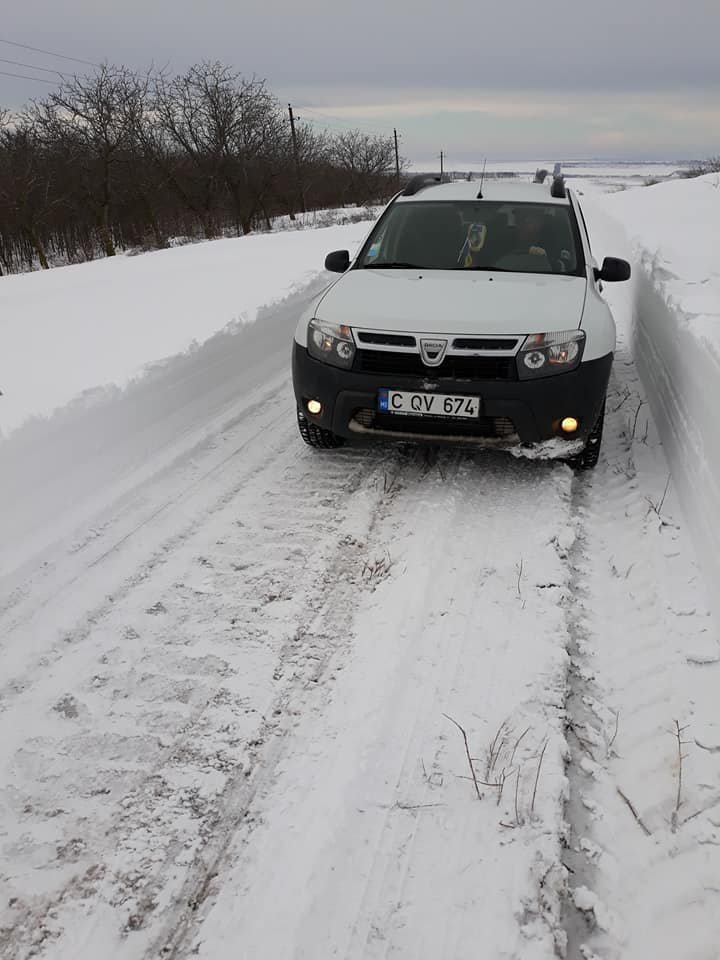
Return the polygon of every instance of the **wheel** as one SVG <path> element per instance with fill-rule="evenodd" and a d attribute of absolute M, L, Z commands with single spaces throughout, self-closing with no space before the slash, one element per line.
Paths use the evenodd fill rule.
<path fill-rule="evenodd" d="M 305 443 L 315 448 L 330 449 L 341 447 L 345 442 L 344 438 L 338 436 L 328 430 L 313 423 L 308 420 L 301 410 L 298 409 L 297 414 L 299 432 Z"/>
<path fill-rule="evenodd" d="M 581 452 L 569 458 L 566 462 L 573 468 L 579 470 L 584 470 L 591 469 L 595 467 L 599 459 L 603 430 L 605 410 L 605 401 L 603 401 L 603 406 L 594 426 L 589 436 L 585 447 Z"/>

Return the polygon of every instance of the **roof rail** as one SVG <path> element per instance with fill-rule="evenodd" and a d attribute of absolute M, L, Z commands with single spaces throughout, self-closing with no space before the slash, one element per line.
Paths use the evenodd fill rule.
<path fill-rule="evenodd" d="M 438 175 L 417 175 L 412 178 L 402 192 L 401 196 L 412 196 L 419 192 L 420 190 L 433 184 L 437 184 L 443 182 L 442 178 Z"/>
<path fill-rule="evenodd" d="M 550 191 L 551 197 L 556 198 L 564 198 L 567 196 L 564 177 L 560 175 L 558 176 L 554 176 Z"/>

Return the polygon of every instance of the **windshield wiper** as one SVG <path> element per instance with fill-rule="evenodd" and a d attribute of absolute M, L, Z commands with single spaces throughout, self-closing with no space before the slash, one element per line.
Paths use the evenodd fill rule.
<path fill-rule="evenodd" d="M 469 272 L 477 271 L 486 272 L 514 272 L 505 268 L 490 266 L 472 266 L 470 267 L 458 267 L 453 269 Z"/>
<path fill-rule="evenodd" d="M 362 269 L 372 269 L 381 268 L 390 269 L 394 268 L 401 269 L 429 269 L 413 263 L 398 261 L 383 261 L 366 264 Z"/>

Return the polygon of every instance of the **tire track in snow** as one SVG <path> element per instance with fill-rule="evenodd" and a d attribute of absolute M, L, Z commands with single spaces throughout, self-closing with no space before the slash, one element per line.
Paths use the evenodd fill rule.
<path fill-rule="evenodd" d="M 565 700 L 566 640 L 561 602 L 568 572 L 557 540 L 573 539 L 568 517 L 571 476 L 567 468 L 463 455 L 437 458 L 440 475 L 422 477 L 397 492 L 378 528 L 378 537 L 393 546 L 392 572 L 356 610 L 352 651 L 323 711 L 305 714 L 270 783 L 255 795 L 253 829 L 235 839 L 213 894 L 172 956 L 218 957 L 241 946 L 247 956 L 376 958 L 392 955 L 441 958 L 465 957 L 469 943 L 482 942 L 489 956 L 524 957 L 530 944 L 538 957 L 554 957 L 559 929 L 559 907 L 564 743 L 562 715 Z M 517 802 L 509 785 L 498 807 L 494 789 L 478 800 L 464 777 L 467 771 L 456 731 L 441 715 L 447 711 L 465 723 L 479 756 L 504 720 L 508 731 L 505 765 L 524 727 L 530 728 L 515 757 L 520 779 Z M 527 530 L 524 572 L 519 596 L 515 531 Z M 531 811 L 533 785 L 545 736 L 549 740 L 536 801 Z M 545 523 L 538 523 L 537 501 L 543 502 Z"/>
<path fill-rule="evenodd" d="M 90 927 L 83 947 L 90 950 L 96 922 L 88 922 L 88 912 L 95 908 L 97 922 L 112 914 L 114 929 L 142 927 L 161 902 L 178 892 L 164 871 L 172 875 L 174 859 L 191 856 L 187 869 L 197 896 L 205 884 L 214 845 L 226 829 L 234 830 L 237 812 L 254 792 L 253 772 L 272 768 L 275 745 L 281 745 L 294 690 L 316 684 L 338 644 L 332 638 L 347 638 L 346 631 L 322 631 L 316 616 L 325 581 L 358 579 L 357 534 L 342 534 L 343 527 L 362 532 L 372 527 L 372 504 L 377 498 L 377 468 L 383 464 L 392 469 L 396 459 L 378 450 L 364 459 L 343 452 L 323 462 L 293 446 L 240 480 L 233 483 L 203 516 L 157 552 L 156 559 L 81 626 L 74 648 L 77 674 L 92 686 L 89 669 L 96 670 L 97 658 L 82 652 L 83 645 L 117 652 L 105 637 L 118 633 L 121 622 L 135 623 L 124 636 L 123 661 L 128 664 L 126 676 L 115 671 L 101 677 L 103 691 L 115 684 L 111 704 L 124 697 L 138 698 L 134 647 L 138 663 L 145 664 L 137 613 L 144 607 L 153 618 L 173 612 L 166 596 L 184 592 L 186 610 L 171 620 L 171 632 L 180 632 L 183 649 L 208 625 L 208 605 L 230 619 L 228 605 L 246 625 L 250 653 L 268 637 L 269 649 L 260 656 L 256 703 L 233 690 L 232 674 L 239 668 L 226 644 L 206 642 L 204 658 L 218 661 L 200 690 L 193 690 L 191 673 L 165 683 L 163 664 L 179 638 L 157 636 L 155 662 L 150 658 L 150 682 L 174 713 L 177 682 L 185 688 L 188 707 L 173 722 L 153 720 L 152 727 L 162 733 L 166 749 L 143 749 L 153 760 L 151 768 L 134 777 L 110 775 L 108 792 L 123 802 L 114 817 L 101 817 L 109 832 L 94 830 L 77 851 L 78 868 L 62 891 L 38 905 L 14 903 L 5 931 L 13 958 L 22 956 L 22 947 L 46 936 L 54 951 L 63 929 Z M 187 567 L 202 549 L 203 577 L 208 569 L 208 524 L 222 533 L 242 491 L 252 520 L 241 538 L 246 546 L 253 540 L 272 556 L 238 596 L 233 597 L 225 574 L 218 593 L 199 590 L 176 580 L 179 562 Z M 219 775 L 227 781 L 207 801 L 177 781 L 179 769 L 183 780 L 195 769 L 198 781 Z M 71 715 L 88 695 L 75 685 L 71 699 L 65 698 L 72 722 L 87 730 L 92 718 Z M 74 740 L 87 746 L 89 734 L 73 732 L 68 740 L 47 743 L 47 754 L 69 751 Z M 257 622 L 259 613 L 284 603 L 292 608 L 268 628 Z M 279 549 L 290 553 L 290 562 L 279 578 L 271 567 Z M 147 708 L 140 702 L 129 710 L 131 727 Z M 309 508 L 298 510 L 298 490 L 308 492 Z M 42 756 L 44 744 L 32 742 L 23 752 Z M 351 516 L 345 525 L 338 513 L 346 502 Z M 103 734 L 92 741 L 103 759 Z M 108 864 L 105 854 L 112 846 L 120 850 Z M 185 670 L 204 660 L 190 655 Z M 154 609 L 148 602 L 150 593 L 161 596 Z M 158 844 L 153 834 L 158 829 L 168 834 Z M 80 808 L 74 820 L 79 825 L 87 820 Z M 278 447 L 287 447 L 286 434 L 280 435 Z M 257 593 L 262 586 L 268 590 L 258 603 Z M 37 776 L 38 764 L 34 760 L 29 774 Z M 93 801 L 78 796 L 78 807 Z M 198 847 L 195 867 L 191 849 Z M 293 610 L 292 594 L 300 594 Z M 269 489 L 279 481 L 280 492 Z M 47 689 L 39 699 L 48 702 Z"/>
<path fill-rule="evenodd" d="M 161 928 L 144 955 L 150 960 L 159 956 L 171 960 L 182 955 L 195 931 L 198 912 L 216 897 L 231 846 L 252 843 L 253 830 L 262 822 L 262 814 L 254 810 L 258 796 L 270 791 L 277 775 L 277 768 L 292 745 L 294 730 L 309 713 L 321 712 L 327 695 L 322 685 L 335 679 L 353 638 L 352 621 L 358 601 L 362 600 L 365 587 L 362 554 L 373 549 L 372 542 L 380 512 L 395 495 L 402 476 L 414 458 L 407 450 L 400 450 L 381 460 L 385 468 L 381 486 L 379 473 L 373 478 L 378 495 L 377 506 L 370 515 L 364 538 L 360 542 L 354 537 L 342 540 L 335 560 L 323 574 L 323 593 L 329 584 L 331 593 L 318 602 L 308 597 L 304 621 L 280 653 L 277 672 L 293 668 L 267 713 L 271 716 L 256 739 L 261 745 L 245 783 L 239 780 L 229 788 L 213 835 L 189 870 L 182 888 L 159 924 Z M 301 654 L 305 659 L 303 671 L 297 669 L 297 644 L 302 643 Z M 334 452 L 333 458 L 344 456 Z"/>
<path fill-rule="evenodd" d="M 40 570 L 33 566 L 28 577 L 10 590 L 0 608 L 1 619 L 30 597 L 30 606 L 3 625 L 6 636 L 55 601 L 97 565 L 119 550 L 126 541 L 135 536 L 164 513 L 196 494 L 201 483 L 211 479 L 261 436 L 287 419 L 288 411 L 279 390 L 281 384 L 279 380 L 259 396 L 253 397 L 240 413 L 219 425 L 216 433 L 209 433 L 205 427 L 200 440 L 189 447 L 185 446 L 175 460 L 153 475 L 149 484 L 145 476 L 115 503 L 110 518 L 105 506 L 99 519 L 85 519 L 84 525 L 92 530 L 79 541 L 72 537 L 60 543 L 57 557 L 45 558 Z M 221 451 L 219 460 L 211 454 L 219 443 L 229 451 Z M 69 566 L 73 572 L 58 579 L 57 573 Z M 182 468 L 190 464 L 191 478 L 187 479 Z M 207 470 L 202 465 L 207 458 L 215 461 Z M 246 421 L 253 421 L 249 435 L 245 435 Z M 39 587 L 46 584 L 44 597 L 38 598 Z M 173 487 L 172 496 L 168 497 L 168 479 Z M 154 495 L 148 489 L 159 488 Z"/>
<path fill-rule="evenodd" d="M 604 459 L 593 477 L 577 480 L 577 517 L 582 529 L 572 556 L 574 604 L 569 609 L 572 660 L 568 706 L 570 756 L 569 841 L 570 889 L 565 916 L 569 939 L 568 960 L 599 956 L 609 960 L 682 957 L 704 960 L 714 955 L 720 933 L 720 890 L 714 878 L 720 869 L 720 762 L 710 753 L 684 746 L 683 773 L 685 784 L 677 831 L 673 827 L 678 771 L 677 744 L 672 735 L 674 720 L 720 744 L 720 731 L 714 718 L 713 663 L 718 662 L 718 641 L 695 570 L 683 549 L 679 507 L 657 484 L 666 468 L 649 415 L 637 416 L 643 396 L 632 362 L 623 348 L 618 351 L 612 384 Z"/>
<path fill-rule="evenodd" d="M 182 546 L 201 531 L 209 516 L 227 507 L 249 481 L 268 466 L 266 462 L 251 462 L 235 476 L 230 484 L 221 481 L 215 502 L 208 506 L 206 502 L 207 492 L 199 488 L 265 435 L 268 427 L 275 427 L 287 417 L 287 411 L 277 412 L 273 410 L 268 421 L 198 478 L 183 486 L 172 501 L 164 500 L 159 506 L 152 504 L 149 514 L 137 522 L 133 519 L 131 531 L 113 535 L 113 527 L 108 528 L 109 545 L 95 544 L 102 551 L 80 559 L 80 568 L 59 585 L 51 583 L 49 593 L 22 617 L 3 625 L 5 636 L 3 656 L 7 672 L 12 674 L 15 661 L 19 660 L 21 667 L 0 689 L 0 713 L 8 712 L 16 698 L 32 695 L 33 688 L 46 682 L 53 666 L 62 666 L 62 673 L 71 672 L 75 661 L 84 662 L 93 630 L 136 589 L 158 573 Z M 58 611 L 49 609 L 51 601 L 69 592 L 75 600 L 75 610 L 82 611 L 75 623 L 58 624 Z M 132 571 L 124 577 L 111 568 L 119 553 L 132 540 L 139 541 L 137 551 L 129 557 L 124 569 Z M 169 518 L 170 530 L 151 531 L 153 524 L 165 518 L 171 506 L 186 508 L 188 516 L 182 515 L 181 527 L 178 531 L 174 517 Z M 271 464 L 285 455 L 282 435 L 267 455 Z M 52 638 L 49 646 L 44 644 L 38 657 L 28 664 L 28 650 L 47 637 Z M 140 533 L 152 535 L 149 551 L 139 537 Z M 88 598 L 99 595 L 102 599 L 88 610 Z M 75 611 L 63 612 L 70 619 Z"/>

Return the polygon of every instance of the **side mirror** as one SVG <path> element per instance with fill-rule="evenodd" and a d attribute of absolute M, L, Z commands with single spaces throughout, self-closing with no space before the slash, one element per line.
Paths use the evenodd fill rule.
<path fill-rule="evenodd" d="M 325 259 L 325 269 L 332 272 L 344 273 L 350 265 L 350 256 L 348 250 L 338 250 L 328 254 Z"/>
<path fill-rule="evenodd" d="M 631 268 L 629 263 L 622 259 L 610 257 L 606 257 L 603 262 L 601 269 L 594 268 L 595 279 L 600 281 L 611 282 L 620 282 L 628 280 L 631 275 Z"/>

